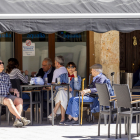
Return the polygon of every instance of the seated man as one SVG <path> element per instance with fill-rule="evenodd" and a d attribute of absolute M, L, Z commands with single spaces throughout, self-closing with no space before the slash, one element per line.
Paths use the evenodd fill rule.
<path fill-rule="evenodd" d="M 37 77 L 41 76 L 39 77 L 43 78 L 43 79 L 45 83 L 45 78 L 48 78 L 48 83 L 51 83 L 52 82 L 53 74 L 55 69 L 56 68 L 52 66 L 52 60 L 49 58 L 45 58 L 42 63 L 42 68 L 40 68 L 36 76 Z M 47 117 L 47 101 L 46 103 L 47 97 L 47 93 L 45 90 L 43 93 L 43 100 L 44 98 L 43 105 L 43 112 L 44 112 L 43 116 L 46 117 Z M 31 74 L 32 78 L 36 72 L 32 72 Z M 49 109 L 51 113 L 51 103 L 49 106 L 50 109 Z M 49 99 L 51 96 L 51 92 L 49 92 Z"/>
<path fill-rule="evenodd" d="M 21 114 L 23 106 L 23 100 L 20 98 L 18 97 L 20 96 L 18 90 L 16 89 L 11 88 L 11 84 L 10 79 L 8 75 L 9 74 L 7 74 L 3 72 L 4 68 L 4 64 L 0 59 L 0 104 L 5 105 L 7 106 L 9 110 L 16 118 L 15 122 L 14 122 L 13 126 L 20 127 L 27 125 L 30 123 L 30 120 L 28 120 L 23 117 L 21 117 Z M 10 92 L 13 92 L 15 96 L 16 94 L 17 96 L 17 97 L 10 94 Z"/>
<path fill-rule="evenodd" d="M 102 65 L 98 64 L 96 64 L 91 67 L 92 69 L 92 76 L 94 76 L 92 83 L 91 83 L 89 88 L 82 91 L 81 92 L 82 95 L 84 95 L 83 100 L 83 102 L 92 102 L 94 103 L 94 107 L 96 110 L 96 112 L 99 112 L 99 104 L 98 97 L 94 98 L 93 99 L 92 94 L 95 94 L 97 91 L 95 84 L 96 83 L 107 83 L 109 80 L 109 84 L 110 84 L 110 80 L 106 78 L 106 76 L 102 74 Z M 66 114 L 70 115 L 69 116 L 68 118 L 70 118 L 65 122 L 65 126 L 66 125 L 78 124 L 79 106 L 79 97 L 74 97 L 70 98 L 67 109 Z M 114 94 L 113 89 L 112 91 L 112 87 L 111 90 L 109 90 L 111 96 L 115 95 Z M 82 97 L 80 97 L 80 102 L 82 101 Z"/>

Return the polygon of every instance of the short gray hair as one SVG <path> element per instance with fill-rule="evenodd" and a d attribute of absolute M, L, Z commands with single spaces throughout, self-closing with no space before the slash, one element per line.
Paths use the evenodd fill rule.
<path fill-rule="evenodd" d="M 56 56 L 55 59 L 60 65 L 64 66 L 64 57 L 62 56 Z"/>
<path fill-rule="evenodd" d="M 52 65 L 52 60 L 49 58 L 44 58 L 44 60 L 42 61 L 47 61 L 47 65 Z"/>
<path fill-rule="evenodd" d="M 97 72 L 102 73 L 102 69 L 93 69 Z"/>

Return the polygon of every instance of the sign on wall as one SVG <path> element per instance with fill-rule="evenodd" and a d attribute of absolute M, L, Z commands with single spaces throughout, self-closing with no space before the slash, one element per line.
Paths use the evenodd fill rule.
<path fill-rule="evenodd" d="M 31 40 L 26 40 L 26 42 L 22 44 L 23 56 L 35 56 L 35 43 L 32 43 Z"/>

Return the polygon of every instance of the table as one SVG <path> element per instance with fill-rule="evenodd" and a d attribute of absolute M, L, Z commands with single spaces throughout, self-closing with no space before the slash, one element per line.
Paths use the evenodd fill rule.
<path fill-rule="evenodd" d="M 69 85 L 71 84 L 52 84 L 50 85 L 21 85 L 20 88 L 21 92 L 20 90 L 21 96 L 22 98 L 22 88 L 40 88 L 47 87 L 51 87 L 51 100 L 52 114 L 52 127 L 54 124 L 54 117 L 53 106 L 54 108 L 53 103 L 53 99 L 54 101 L 53 96 L 53 90 L 54 92 L 53 87 L 60 86 L 67 86 L 68 91 L 67 89 L 68 93 L 68 102 L 69 100 Z M 49 114 L 49 89 L 47 92 L 47 117 Z M 42 97 L 41 98 L 43 104 L 43 93 L 42 94 Z M 42 105 L 41 109 L 43 109 L 43 105 Z M 43 92 L 43 90 L 41 91 Z M 41 119 L 42 121 L 42 118 Z"/>

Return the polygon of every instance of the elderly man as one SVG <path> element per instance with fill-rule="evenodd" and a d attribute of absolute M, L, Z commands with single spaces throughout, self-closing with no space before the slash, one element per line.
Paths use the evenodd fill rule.
<path fill-rule="evenodd" d="M 16 118 L 15 122 L 14 122 L 13 126 L 17 127 L 21 127 L 29 124 L 30 122 L 30 120 L 28 120 L 23 117 L 21 117 L 21 114 L 23 106 L 23 100 L 20 98 L 18 97 L 20 96 L 18 91 L 17 89 L 13 89 L 11 86 L 10 78 L 9 78 L 8 74 L 7 74 L 3 72 L 4 68 L 4 64 L 0 59 L 0 104 L 5 105 L 7 106 L 9 110 Z M 10 92 L 13 92 L 15 96 L 11 95 Z"/>
<path fill-rule="evenodd" d="M 88 89 L 83 90 L 81 93 L 83 96 L 84 94 L 83 101 L 84 102 L 92 102 L 94 103 L 94 107 L 96 110 L 97 113 L 99 111 L 98 107 L 99 109 L 99 104 L 98 97 L 94 98 L 93 99 L 92 94 L 95 94 L 97 91 L 95 84 L 96 83 L 108 83 L 108 81 L 110 85 L 110 80 L 106 78 L 106 76 L 102 74 L 102 65 L 98 64 L 96 64 L 91 67 L 92 71 L 90 72 L 92 72 L 92 76 L 94 76 L 93 80 Z M 66 114 L 67 114 L 69 115 L 68 119 L 69 118 L 65 123 L 65 125 L 69 125 L 78 124 L 79 107 L 79 97 L 74 97 L 70 98 L 67 109 Z M 110 94 L 112 97 L 114 94 L 114 93 L 111 87 Z M 80 101 L 82 101 L 82 97 L 80 97 Z"/>
<path fill-rule="evenodd" d="M 49 58 L 45 58 L 42 63 L 42 68 L 40 68 L 38 73 L 37 73 L 36 77 L 37 77 L 41 76 L 39 77 L 43 78 L 43 79 L 45 83 L 45 78 L 48 78 L 48 83 L 51 83 L 52 82 L 53 74 L 55 69 L 52 65 L 52 60 Z M 46 117 L 47 117 L 47 101 L 46 103 L 47 97 L 47 93 L 45 90 L 43 93 L 43 100 L 44 98 L 43 107 L 43 112 L 44 112 L 43 116 Z M 33 77 L 36 72 L 32 72 L 31 76 L 32 75 Z M 49 109 L 51 113 L 51 103 L 49 106 L 50 109 Z M 49 99 L 51 96 L 51 92 L 49 92 Z"/>
<path fill-rule="evenodd" d="M 56 83 L 58 77 L 62 74 L 67 73 L 67 70 L 64 66 L 64 60 L 63 56 L 56 56 L 55 59 L 55 66 L 56 68 L 53 74 L 53 76 L 52 83 Z"/>
<path fill-rule="evenodd" d="M 48 78 L 48 83 L 51 83 L 52 81 L 53 73 L 55 69 L 52 65 L 52 60 L 49 58 L 45 58 L 42 63 L 42 68 L 40 68 L 38 73 L 37 73 L 36 77 L 40 77 L 39 76 L 45 80 L 45 78 Z M 36 74 L 36 72 L 32 72 L 31 75 L 33 78 L 34 74 Z"/>

